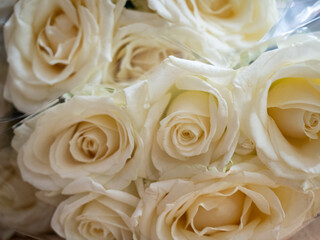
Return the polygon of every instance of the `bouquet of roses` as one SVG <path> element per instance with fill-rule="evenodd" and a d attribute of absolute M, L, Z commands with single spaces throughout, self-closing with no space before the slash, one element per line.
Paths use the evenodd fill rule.
<path fill-rule="evenodd" d="M 0 165 L 0 239 L 8 239 L 16 232 L 29 236 L 36 236 L 52 232 L 66 239 L 139 239 L 143 240 L 226 239 L 287 239 L 320 212 L 320 39 L 318 33 L 286 35 L 276 39 L 276 29 L 270 30 L 275 23 L 286 23 L 284 18 L 279 20 L 281 1 L 159 0 L 21 0 L 0 2 L 0 13 L 11 13 L 3 28 L 8 67 L 0 69 L 7 78 L 0 85 L 4 97 L 0 103 L 1 130 Z M 256 44 L 269 31 L 274 41 Z M 319 1 L 310 1 L 313 9 L 319 9 Z M 261 54 L 272 43 L 275 49 Z M 238 50 L 254 49 L 243 53 Z"/>

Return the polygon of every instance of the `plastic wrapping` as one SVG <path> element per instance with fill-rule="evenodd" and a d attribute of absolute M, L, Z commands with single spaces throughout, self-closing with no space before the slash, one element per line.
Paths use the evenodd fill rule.
<path fill-rule="evenodd" d="M 309 24 L 311 24 L 319 19 L 320 19 L 320 1 L 316 0 L 294 0 L 290 1 L 287 1 L 287 7 L 283 10 L 283 14 L 276 25 L 272 27 L 268 33 L 259 41 L 264 42 L 270 39 L 296 32 L 299 29 L 304 28 L 310 32 L 311 29 L 307 29 L 310 28 Z"/>
<path fill-rule="evenodd" d="M 264 52 L 269 50 L 276 49 L 280 43 L 284 41 L 290 37 L 297 35 L 306 34 L 317 36 L 320 30 L 320 1 L 316 0 L 294 0 L 290 1 L 279 1 L 279 12 L 282 14 L 279 20 L 265 35 L 257 44 L 257 45 L 249 49 L 244 50 L 240 50 L 240 53 L 232 57 L 230 61 L 230 65 L 236 69 L 249 64 L 253 61 Z M 284 4 L 287 6 L 283 8 Z"/>

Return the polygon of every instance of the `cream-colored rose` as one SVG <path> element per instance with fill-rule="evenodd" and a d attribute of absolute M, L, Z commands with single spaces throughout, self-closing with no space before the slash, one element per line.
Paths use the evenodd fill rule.
<path fill-rule="evenodd" d="M 257 41 L 270 29 L 277 19 L 276 1 L 272 0 L 250 1 L 252 0 L 149 0 L 149 7 L 158 13 L 162 17 L 174 23 L 197 29 L 199 33 L 204 32 L 208 32 L 222 42 L 216 46 L 219 50 L 224 51 L 221 47 L 223 43 L 227 43 L 232 47 L 248 47 Z"/>
<path fill-rule="evenodd" d="M 15 135 L 13 141 L 13 145 L 18 152 L 18 163 L 24 179 L 39 189 L 47 191 L 60 191 L 63 187 L 74 179 L 85 177 L 91 177 L 97 181 L 104 184 L 108 187 L 123 188 L 136 178 L 140 159 L 139 155 L 141 144 L 125 107 L 117 105 L 114 96 L 75 96 L 70 100 L 49 109 L 15 129 Z"/>
<path fill-rule="evenodd" d="M 174 56 L 187 59 L 194 59 L 192 51 L 213 61 L 222 61 L 220 56 L 213 47 L 211 42 L 206 38 L 200 35 L 194 30 L 179 26 L 174 26 L 170 25 L 164 20 L 160 18 L 155 14 L 128 10 L 124 10 L 118 24 L 120 27 L 116 30 L 116 34 L 113 39 L 112 54 L 112 61 L 108 68 L 108 81 L 125 84 L 131 83 L 139 79 L 147 79 L 151 71 L 160 64 L 163 60 L 169 56 Z"/>
<path fill-rule="evenodd" d="M 16 162 L 16 154 L 14 150 L 10 148 L 4 148 L 0 150 L 0 221 L 0 225 L 8 230 L 16 231 L 25 234 L 37 234 L 44 233 L 50 230 L 50 221 L 54 211 L 54 207 L 43 202 L 36 198 L 36 192 L 37 190 L 27 183 L 22 180 Z M 5 237 L 0 235 L 1 240 Z"/>
<path fill-rule="evenodd" d="M 144 127 L 141 133 L 145 147 L 145 160 L 144 165 L 147 177 L 157 179 L 158 175 L 163 178 L 191 175 L 198 171 L 214 166 L 222 169 L 230 159 L 235 148 L 238 135 L 238 121 L 237 114 L 234 108 L 232 92 L 229 87 L 235 73 L 233 70 L 216 67 L 199 62 L 186 60 L 170 57 L 148 78 L 149 98 L 147 104 L 147 113 L 145 118 Z"/>
<path fill-rule="evenodd" d="M 134 186 L 130 186 L 126 189 L 122 191 L 110 189 L 106 190 L 100 185 L 91 181 L 76 181 L 66 188 L 64 193 L 73 195 L 59 205 L 52 219 L 52 227 L 60 236 L 69 240 L 92 239 L 117 239 L 130 240 L 134 239 L 134 232 L 131 217 L 138 203 L 139 199 L 136 195 Z"/>
<path fill-rule="evenodd" d="M 273 240 L 282 239 L 298 229 L 304 221 L 314 215 L 312 206 L 314 199 L 314 192 L 304 192 L 293 186 L 283 184 L 269 172 L 251 163 L 236 164 L 226 173 L 213 171 L 197 176 L 190 180 L 176 179 L 152 183 L 146 190 L 134 215 L 137 222 L 137 230 L 141 240 L 157 239 L 170 240 L 202 239 L 259 240 Z"/>
<path fill-rule="evenodd" d="M 241 113 L 241 130 L 256 144 L 257 152 L 262 161 L 276 174 L 288 178 L 304 180 L 310 178 L 318 177 L 320 173 L 320 74 L 319 66 L 320 62 L 320 40 L 312 39 L 303 42 L 264 54 L 247 68 L 241 69 L 235 82 L 237 107 Z"/>
<path fill-rule="evenodd" d="M 4 27 L 5 43 L 10 67 L 4 96 L 15 105 L 22 112 L 33 112 L 45 103 L 55 98 L 80 83 L 87 81 L 93 73 L 101 64 L 111 60 L 111 43 L 114 21 L 114 5 L 111 0 L 99 0 L 95 1 L 87 0 L 60 0 L 56 1 L 48 0 L 21 0 L 15 5 L 14 13 Z"/>

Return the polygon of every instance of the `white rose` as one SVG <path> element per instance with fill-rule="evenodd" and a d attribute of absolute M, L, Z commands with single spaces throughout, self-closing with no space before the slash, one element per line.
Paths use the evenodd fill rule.
<path fill-rule="evenodd" d="M 111 43 L 114 21 L 114 4 L 109 0 L 92 1 L 88 0 L 80 1 L 61 0 L 57 1 L 45 0 L 21 0 L 15 5 L 14 13 L 4 27 L 5 43 L 10 67 L 4 96 L 15 105 L 22 112 L 32 112 L 47 102 L 57 97 L 81 82 L 87 81 L 90 76 L 100 64 L 111 60 Z"/>
<path fill-rule="evenodd" d="M 157 178 L 157 172 L 162 177 L 178 176 L 187 174 L 193 175 L 195 171 L 202 170 L 214 166 L 222 169 L 230 159 L 235 148 L 238 134 L 238 121 L 237 114 L 234 109 L 232 92 L 229 87 L 235 73 L 233 70 L 216 67 L 199 62 L 186 60 L 170 57 L 149 77 L 148 82 L 149 94 L 148 107 L 143 129 L 141 133 L 145 147 L 145 161 L 144 166 L 148 177 L 152 179 Z"/>
<path fill-rule="evenodd" d="M 256 144 L 257 152 L 262 161 L 276 174 L 284 177 L 302 180 L 319 176 L 320 172 L 320 79 L 320 40 L 310 39 L 292 46 L 266 53 L 261 56 L 249 67 L 241 69 L 235 82 L 236 90 L 237 107 L 242 114 L 241 119 L 241 130 Z"/>
<path fill-rule="evenodd" d="M 171 22 L 198 29 L 199 32 L 208 32 L 222 42 L 220 43 L 227 43 L 233 47 L 248 47 L 260 39 L 271 27 L 277 20 L 276 0 L 270 0 L 253 1 L 249 0 L 230 0 L 226 1 L 216 0 L 148 0 L 150 8 L 155 11 L 161 16 Z M 216 48 L 220 48 L 219 44 Z"/>
<path fill-rule="evenodd" d="M 4 148 L 0 150 L 0 225 L 18 232 L 25 234 L 38 234 L 46 232 L 50 230 L 50 221 L 55 207 L 48 205 L 36 198 L 36 192 L 37 190 L 27 183 L 22 180 L 16 162 L 16 155 L 13 149 L 9 148 Z M 2 240 L 4 236 L 0 236 Z"/>
<path fill-rule="evenodd" d="M 217 53 L 209 39 L 199 35 L 195 30 L 183 27 L 170 25 L 164 20 L 160 18 L 155 14 L 126 10 L 124 10 L 119 22 L 120 27 L 116 30 L 116 34 L 113 39 L 112 54 L 112 61 L 108 68 L 108 80 L 112 82 L 122 83 L 131 83 L 136 80 L 141 79 L 146 79 L 150 72 L 162 62 L 166 58 L 171 55 L 178 57 L 190 59 L 194 59 L 192 51 L 213 61 L 222 61 L 222 57 Z"/>
<path fill-rule="evenodd" d="M 108 187 L 117 188 L 123 188 L 136 178 L 140 159 L 139 153 L 141 145 L 126 109 L 116 104 L 112 96 L 75 96 L 65 103 L 57 105 L 51 108 L 15 129 L 15 135 L 13 141 L 13 145 L 18 152 L 18 163 L 24 179 L 39 189 L 47 191 L 59 191 L 74 179 L 85 177 L 91 177 Z"/>
<path fill-rule="evenodd" d="M 52 227 L 60 236 L 69 240 L 90 239 L 117 239 L 130 240 L 134 239 L 134 232 L 131 217 L 140 199 L 136 196 L 134 186 L 131 186 L 122 191 L 110 189 L 106 190 L 100 185 L 96 183 L 88 181 L 76 181 L 67 187 L 64 192 L 66 194 L 74 194 L 59 205 L 52 219 Z"/>
<path fill-rule="evenodd" d="M 304 192 L 293 186 L 284 185 L 268 172 L 251 163 L 236 164 L 226 173 L 212 171 L 195 177 L 190 180 L 176 179 L 152 183 L 146 190 L 142 197 L 134 216 L 137 222 L 137 231 L 140 235 L 140 239 L 153 240 L 161 239 L 172 240 L 196 239 L 237 240 L 241 239 L 268 240 L 282 239 L 298 229 L 305 220 L 311 218 L 314 214 L 312 206 L 314 199 L 314 192 Z"/>

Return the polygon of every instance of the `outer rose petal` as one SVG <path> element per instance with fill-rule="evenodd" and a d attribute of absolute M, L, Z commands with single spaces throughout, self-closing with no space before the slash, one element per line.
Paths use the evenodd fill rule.
<path fill-rule="evenodd" d="M 143 195 L 135 214 L 137 222 L 137 231 L 142 239 L 205 239 L 209 238 L 220 239 L 282 239 L 300 227 L 303 222 L 314 214 L 312 207 L 315 195 L 311 192 L 304 192 L 293 185 L 288 185 L 255 165 L 245 163 L 238 165 L 234 165 L 228 173 L 208 172 L 197 176 L 190 180 L 175 179 L 168 181 L 159 181 L 150 185 Z M 295 205 L 297 200 L 300 205 Z"/>
<path fill-rule="evenodd" d="M 4 148 L 0 150 L 0 216 L 1 214 L 0 225 L 5 226 L 6 229 L 10 229 L 14 231 L 21 232 L 27 234 L 41 234 L 50 231 L 50 221 L 54 211 L 54 207 L 39 200 L 36 196 L 36 192 L 37 190 L 27 183 L 22 180 L 16 162 L 16 154 L 12 148 Z M 0 236 L 2 239 L 6 236 Z"/>
<path fill-rule="evenodd" d="M 145 145 L 145 159 L 141 175 L 146 176 L 151 179 L 155 179 L 159 177 L 168 178 L 182 174 L 191 175 L 206 168 L 214 166 L 220 169 L 229 161 L 235 148 L 238 135 L 238 123 L 237 114 L 233 107 L 233 99 L 232 92 L 229 87 L 234 75 L 234 70 L 211 66 L 197 61 L 190 61 L 171 57 L 159 66 L 151 75 L 148 80 L 149 97 L 146 101 L 147 111 L 141 135 Z"/>
<path fill-rule="evenodd" d="M 37 0 L 26 1 L 22 0 L 15 5 L 14 13 L 4 27 L 5 43 L 9 65 L 9 72 L 5 90 L 5 97 L 10 101 L 21 111 L 30 113 L 35 111 L 49 101 L 55 98 L 80 83 L 88 81 L 93 73 L 98 70 L 100 64 L 110 61 L 110 45 L 114 22 L 114 4 L 110 1 L 99 0 L 92 4 L 88 1 L 78 1 L 63 0 L 59 1 Z M 24 36 L 22 40 L 20 35 Z"/>
<path fill-rule="evenodd" d="M 197 28 L 199 32 L 209 32 L 212 36 L 212 37 L 217 39 L 216 42 L 221 41 L 220 45 L 216 43 L 216 49 L 224 52 L 226 51 L 222 49 L 225 42 L 226 43 L 233 47 L 248 47 L 260 39 L 271 27 L 277 21 L 277 16 L 276 1 L 259 1 L 257 2 L 245 0 L 235 1 L 209 1 L 187 0 L 176 0 L 172 1 L 168 0 L 149 0 L 149 7 L 158 13 L 159 15 L 173 23 L 179 24 L 193 28 Z"/>
<path fill-rule="evenodd" d="M 16 129 L 13 144 L 18 152 L 18 162 L 24 179 L 40 189 L 50 191 L 59 191 L 74 179 L 88 176 L 93 178 L 109 187 L 122 188 L 128 185 L 132 180 L 136 178 L 140 159 L 139 155 L 142 147 L 141 142 L 137 136 L 131 124 L 128 114 L 113 102 L 111 98 L 105 97 L 83 96 L 75 96 L 64 104 L 58 105 L 48 110 Z"/>
<path fill-rule="evenodd" d="M 131 186 L 123 191 L 109 189 L 105 190 L 102 185 L 100 185 L 89 180 L 87 181 L 77 181 L 68 186 L 68 194 L 72 193 L 73 195 L 59 205 L 52 219 L 52 227 L 60 236 L 69 239 L 91 239 L 95 238 L 100 239 L 133 239 L 134 233 L 130 218 L 134 211 L 138 203 L 138 198 L 130 192 L 134 191 Z"/>
<path fill-rule="evenodd" d="M 113 41 L 112 52 L 112 61 L 108 66 L 108 78 L 105 80 L 122 85 L 127 85 L 139 80 L 147 79 L 150 74 L 163 60 L 169 56 L 174 56 L 186 59 L 194 59 L 197 54 L 211 62 L 224 62 L 223 58 L 214 47 L 215 43 L 208 35 L 199 35 L 196 30 L 180 26 L 172 25 L 155 14 L 129 10 L 125 9 L 122 13 Z"/>
<path fill-rule="evenodd" d="M 262 55 L 249 67 L 241 69 L 235 82 L 236 89 L 235 93 L 237 101 L 237 107 L 242 114 L 241 121 L 241 129 L 256 145 L 258 154 L 262 161 L 275 173 L 283 177 L 305 181 L 306 187 L 310 184 L 319 186 L 319 181 L 310 180 L 319 177 L 320 169 L 319 148 L 317 147 L 320 143 L 317 134 L 317 125 L 314 126 L 314 132 L 309 134 L 306 129 L 308 124 L 310 123 L 304 115 L 314 114 L 315 120 L 320 111 L 320 99 L 319 82 L 320 72 L 318 67 L 320 59 L 319 54 L 320 50 L 319 45 L 319 40 L 307 38 L 299 44 L 288 46 L 284 43 L 282 48 Z"/>

